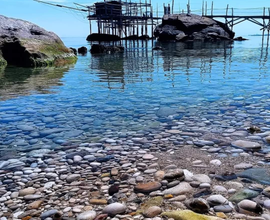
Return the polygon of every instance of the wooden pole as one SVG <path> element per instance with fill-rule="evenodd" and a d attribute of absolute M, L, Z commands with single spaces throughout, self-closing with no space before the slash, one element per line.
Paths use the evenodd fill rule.
<path fill-rule="evenodd" d="M 140 15 L 142 19 L 143 17 L 141 4 L 141 0 L 140 1 Z M 141 22 L 141 37 L 143 34 L 143 24 Z"/>
<path fill-rule="evenodd" d="M 204 16 L 204 0 L 203 0 L 202 7 L 202 16 Z"/>
<path fill-rule="evenodd" d="M 151 5 L 151 38 L 153 38 L 154 34 L 154 26 L 153 13 L 153 8 Z"/>
<path fill-rule="evenodd" d="M 232 19 L 231 30 L 233 30 L 234 22 L 233 16 L 234 14 L 234 9 L 232 7 Z"/>
<path fill-rule="evenodd" d="M 207 0 L 205 3 L 205 14 L 207 17 Z"/>
<path fill-rule="evenodd" d="M 98 17 L 98 34 L 100 34 L 100 19 Z"/>
<path fill-rule="evenodd" d="M 149 34 L 148 33 L 148 29 L 147 25 L 149 24 L 147 24 L 148 18 L 148 7 L 147 0 L 145 0 L 146 8 L 146 13 L 145 17 L 146 15 L 145 20 L 145 35 Z"/>
<path fill-rule="evenodd" d="M 90 34 L 92 34 L 92 29 L 91 20 L 89 20 L 90 30 Z"/>
<path fill-rule="evenodd" d="M 268 49 L 269 41 L 269 29 L 268 31 L 267 29 L 268 33 L 267 36 L 268 34 L 267 39 L 267 47 Z"/>
<path fill-rule="evenodd" d="M 225 24 L 228 25 L 228 20 L 227 19 L 228 13 L 228 9 L 229 5 L 227 3 L 226 13 L 225 20 Z"/>
<path fill-rule="evenodd" d="M 172 0 L 172 14 L 174 14 L 174 0 Z"/>
<path fill-rule="evenodd" d="M 212 4 L 214 4 L 212 0 L 211 11 L 211 16 L 213 16 L 213 11 L 214 5 Z"/>
<path fill-rule="evenodd" d="M 268 8 L 269 17 L 268 22 L 267 29 L 270 30 L 270 8 Z"/>
<path fill-rule="evenodd" d="M 139 36 L 139 22 L 137 21 L 139 21 L 137 17 L 136 21 L 137 25 L 137 36 Z"/>
<path fill-rule="evenodd" d="M 264 27 L 262 28 L 266 28 L 265 19 L 265 6 L 263 9 L 263 25 Z"/>
<path fill-rule="evenodd" d="M 187 14 L 190 14 L 190 0 L 188 0 L 187 9 Z"/>

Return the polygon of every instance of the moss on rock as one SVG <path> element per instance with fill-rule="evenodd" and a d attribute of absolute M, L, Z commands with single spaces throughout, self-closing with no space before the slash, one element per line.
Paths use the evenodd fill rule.
<path fill-rule="evenodd" d="M 10 18 L 0 15 L 0 52 L 3 56 L 2 57 L 6 60 L 7 64 L 24 67 L 38 67 L 57 66 L 57 67 L 76 63 L 77 58 L 73 51 L 65 46 L 61 40 L 55 33 L 49 32 L 38 26 L 29 22 L 18 19 Z M 0 58 L 0 65 L 1 67 L 1 62 L 4 63 Z"/>
<path fill-rule="evenodd" d="M 161 206 L 163 202 L 163 198 L 160 196 L 156 196 L 158 197 L 154 197 L 149 199 L 145 202 L 142 204 L 141 205 L 141 209 L 144 211 L 153 206 Z"/>
<path fill-rule="evenodd" d="M 204 215 L 195 213 L 195 212 L 188 210 L 178 210 L 180 211 L 165 212 L 160 215 L 165 216 L 169 218 L 173 218 L 175 220 L 222 220 L 221 218 L 217 217 Z"/>
<path fill-rule="evenodd" d="M 0 55 L 0 68 L 2 68 L 6 66 L 7 64 L 6 60 L 1 56 L 1 53 Z"/>

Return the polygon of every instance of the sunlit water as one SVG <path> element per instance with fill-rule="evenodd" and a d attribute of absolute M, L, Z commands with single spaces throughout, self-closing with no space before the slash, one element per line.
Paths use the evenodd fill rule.
<path fill-rule="evenodd" d="M 210 44 L 195 43 L 193 44 L 132 41 L 122 42 L 126 49 L 124 53 L 78 56 L 78 61 L 76 65 L 62 68 L 31 69 L 8 67 L 0 73 L 0 139 L 1 148 L 11 147 L 18 148 L 36 148 L 46 145 L 56 146 L 68 141 L 83 142 L 97 142 L 104 137 L 110 137 L 115 139 L 133 134 L 139 134 L 144 135 L 161 132 L 165 129 L 171 129 L 178 122 L 186 123 L 186 130 L 191 126 L 204 127 L 212 132 L 221 134 L 226 129 L 244 127 L 246 121 L 267 129 L 270 123 L 270 74 L 268 58 L 268 48 L 266 42 L 258 37 L 250 37 L 249 41 L 242 42 Z M 65 45 L 77 48 L 84 45 L 90 49 L 90 45 L 82 38 L 64 38 Z M 152 51 L 153 46 L 161 46 L 163 51 Z"/>

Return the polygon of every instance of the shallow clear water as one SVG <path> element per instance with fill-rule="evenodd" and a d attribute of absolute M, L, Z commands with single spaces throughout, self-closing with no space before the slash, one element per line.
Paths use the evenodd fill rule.
<path fill-rule="evenodd" d="M 270 74 L 266 39 L 262 44 L 261 37 L 250 37 L 249 41 L 242 42 L 211 44 L 196 43 L 192 44 L 153 42 L 154 45 L 162 46 L 163 51 L 153 51 L 151 42 L 122 42 L 127 49 L 123 54 L 90 55 L 80 56 L 76 65 L 63 68 L 31 69 L 8 67 L 0 73 L 0 148 L 13 147 L 18 148 L 37 147 L 47 145 L 55 146 L 70 141 L 99 141 L 103 136 L 115 138 L 127 136 L 133 132 L 144 135 L 151 133 L 157 133 L 165 129 L 172 128 L 177 121 L 185 124 L 185 130 L 189 130 L 189 124 L 193 122 L 190 126 L 200 129 L 206 128 L 213 133 L 222 133 L 225 129 L 244 127 L 247 122 L 258 125 L 267 130 L 270 123 Z M 64 38 L 65 45 L 77 48 L 84 45 L 90 49 L 90 45 L 82 38 Z"/>

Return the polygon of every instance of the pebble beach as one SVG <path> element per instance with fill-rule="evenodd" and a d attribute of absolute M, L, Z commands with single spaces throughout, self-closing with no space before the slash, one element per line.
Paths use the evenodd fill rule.
<path fill-rule="evenodd" d="M 73 142 L 65 143 L 53 149 L 45 145 L 38 149 L 20 151 L 13 159 L 11 154 L 0 162 L 0 219 L 45 219 L 88 220 L 111 219 L 115 220 L 128 219 L 142 220 L 147 219 L 159 220 L 164 219 L 186 220 L 195 219 L 243 219 L 270 220 L 270 156 L 267 149 L 270 133 L 255 126 L 250 126 L 239 130 L 229 129 L 221 136 L 202 129 L 195 128 L 188 131 L 183 129 L 183 124 L 179 120 L 172 129 L 155 134 L 142 135 L 133 133 L 123 137 L 114 137 L 111 133 L 96 143 L 83 143 Z"/>

